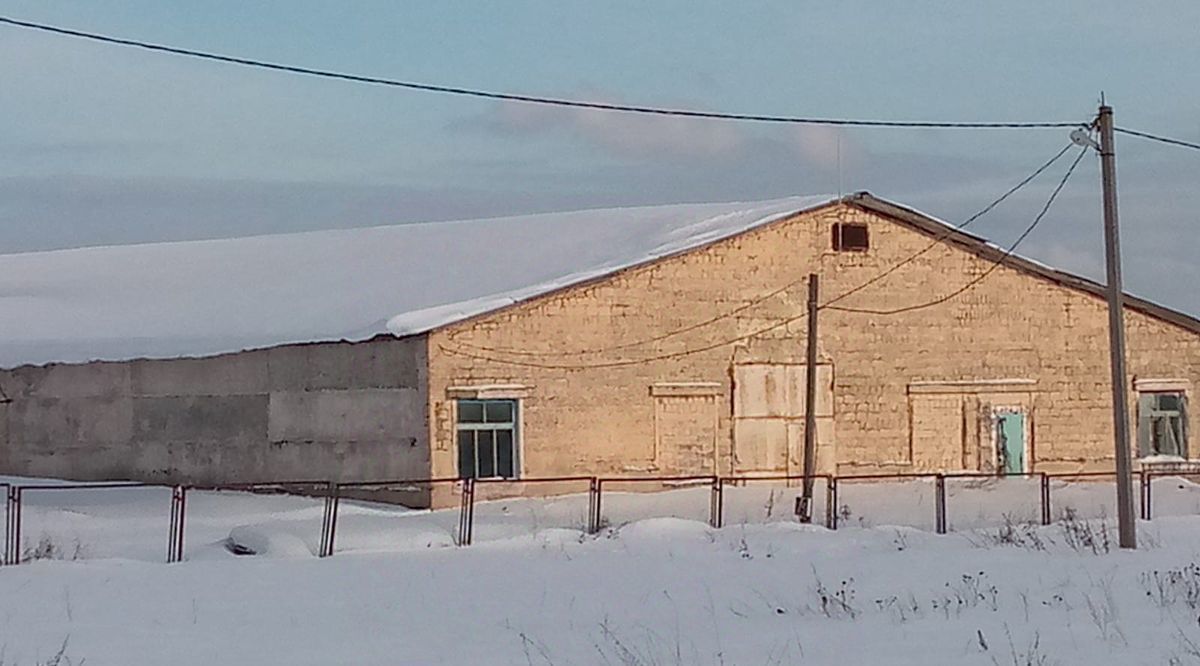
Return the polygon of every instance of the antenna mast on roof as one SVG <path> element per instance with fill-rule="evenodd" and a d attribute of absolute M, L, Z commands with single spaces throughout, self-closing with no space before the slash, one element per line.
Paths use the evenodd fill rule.
<path fill-rule="evenodd" d="M 843 175 L 842 164 L 841 141 L 841 133 L 836 131 L 836 159 L 838 179 L 838 199 L 842 198 L 843 194 Z"/>

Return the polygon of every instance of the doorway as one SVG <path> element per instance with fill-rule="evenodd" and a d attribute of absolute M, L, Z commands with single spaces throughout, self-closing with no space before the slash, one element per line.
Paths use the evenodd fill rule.
<path fill-rule="evenodd" d="M 999 409 L 994 412 L 994 423 L 995 449 L 997 457 L 997 471 L 1002 474 L 1020 474 L 1026 472 L 1027 448 L 1027 442 L 1026 415 L 1023 411 L 1015 409 Z"/>
<path fill-rule="evenodd" d="M 804 470 L 804 446 L 806 379 L 806 366 L 802 364 L 745 363 L 733 365 L 734 473 L 802 474 Z M 833 365 L 825 363 L 816 366 L 815 426 L 816 444 L 814 470 L 821 474 L 833 471 L 835 463 L 833 436 Z"/>

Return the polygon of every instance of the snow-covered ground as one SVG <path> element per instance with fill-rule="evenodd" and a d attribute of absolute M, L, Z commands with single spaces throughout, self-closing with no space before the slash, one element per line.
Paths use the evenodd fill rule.
<path fill-rule="evenodd" d="M 1111 483 L 1054 484 L 1055 525 L 1038 527 L 1038 484 L 1013 480 L 947 481 L 950 535 L 933 535 L 933 495 L 930 483 L 842 484 L 839 500 L 841 530 L 797 525 L 790 511 L 798 489 L 763 483 L 726 489 L 724 529 L 708 528 L 709 488 L 689 488 L 658 494 L 605 492 L 605 529 L 597 536 L 585 536 L 586 496 L 485 502 L 477 506 L 474 546 L 454 548 L 458 511 L 416 511 L 357 502 L 342 502 L 336 557 L 315 558 L 323 510 L 320 500 L 235 493 L 189 494 L 186 563 L 164 565 L 170 494 L 160 489 L 30 491 L 24 495 L 25 550 L 52 550 L 52 558 L 0 569 L 0 650 L 4 664 L 35 664 L 52 656 L 66 640 L 65 656 L 93 664 L 810 664 L 843 663 L 950 664 L 1200 663 L 1200 487 L 1181 479 L 1158 479 L 1154 486 L 1155 520 L 1139 524 L 1143 550 L 1118 553 L 1111 532 Z M 235 557 L 225 545 L 231 541 L 259 553 Z M 823 514 L 824 489 L 818 488 L 817 514 Z M 1061 521 L 1067 509 L 1081 519 Z"/>

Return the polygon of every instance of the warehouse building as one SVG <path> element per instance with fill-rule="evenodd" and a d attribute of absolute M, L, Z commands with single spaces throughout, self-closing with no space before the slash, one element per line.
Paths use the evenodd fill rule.
<path fill-rule="evenodd" d="M 803 465 L 807 275 L 818 274 L 820 283 L 815 462 L 818 472 L 1066 471 L 1113 467 L 1106 306 L 1099 284 L 1015 256 L 925 214 L 863 192 L 845 197 L 800 197 L 756 203 L 677 205 L 0 256 L 0 322 L 0 472 L 66 478 L 218 483 L 305 479 L 372 480 L 437 477 L 532 478 L 573 474 L 648 475 L 800 473 Z M 1137 426 L 1129 444 L 1142 462 L 1188 460 L 1194 419 L 1186 406 L 1200 371 L 1200 320 L 1128 295 L 1128 400 Z"/>

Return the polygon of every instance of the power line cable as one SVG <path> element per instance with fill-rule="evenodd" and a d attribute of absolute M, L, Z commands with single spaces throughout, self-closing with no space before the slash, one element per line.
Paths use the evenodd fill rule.
<path fill-rule="evenodd" d="M 521 356 L 572 356 L 596 354 L 632 349 L 657 342 L 705 327 L 740 314 L 806 282 L 806 275 L 749 301 L 733 309 L 704 320 L 651 337 L 609 346 L 572 350 L 538 350 L 503 348 L 477 345 L 456 340 L 457 335 L 451 334 L 451 340 L 458 346 L 488 353 Z M 963 229 L 991 211 L 1042 174 L 1071 149 L 1072 143 L 1068 143 L 1052 157 L 1008 190 L 962 222 L 945 230 L 927 246 L 867 281 L 825 303 L 822 307 L 838 302 L 870 286 L 918 258 L 937 245 L 945 241 L 954 231 Z"/>
<path fill-rule="evenodd" d="M 404 88 L 421 91 L 575 108 L 724 120 L 838 126 L 910 128 L 989 129 L 1033 129 L 1077 127 L 1082 123 L 1061 121 L 1023 122 L 936 121 L 898 121 L 804 117 L 758 114 L 731 113 L 608 103 L 498 92 L 454 86 L 405 81 L 276 63 L 123 38 L 0 16 L 0 24 L 105 43 L 250 67 L 356 82 Z M 1200 150 L 1200 144 L 1123 127 L 1114 127 L 1115 132 L 1172 145 Z"/>
<path fill-rule="evenodd" d="M 984 280 L 1010 258 L 1021 243 L 1040 223 L 1086 153 L 1088 147 L 1084 147 L 1080 151 L 1073 163 L 1064 175 L 1039 213 L 1033 221 L 987 270 L 961 287 L 936 299 L 924 303 L 887 310 L 873 309 L 847 308 L 833 305 L 827 306 L 828 309 L 850 313 L 880 315 L 886 316 L 905 313 L 942 304 L 963 293 Z"/>
<path fill-rule="evenodd" d="M 463 87 L 424 83 L 369 76 L 270 62 L 111 36 L 0 16 L 0 23 L 17 27 L 99 42 L 244 66 L 340 80 L 462 96 L 554 106 L 666 116 L 789 124 L 862 127 L 977 129 L 1031 129 L 1080 127 L 1080 122 L 977 122 L 901 121 L 802 117 L 776 115 L 733 113 L 619 104 L 490 91 Z"/>
<path fill-rule="evenodd" d="M 627 367 L 699 354 L 759 336 L 807 317 L 806 312 L 776 322 L 751 333 L 693 348 L 636 359 L 626 359 L 609 362 L 585 364 L 563 364 L 501 358 L 440 345 L 439 349 L 445 353 L 481 361 L 523 367 L 558 370 L 579 370 Z M 945 302 L 977 285 L 990 275 L 1013 254 L 1022 241 L 1040 224 L 1087 151 L 1084 147 L 1054 189 L 1046 203 L 1033 221 L 1004 253 L 982 274 L 953 292 L 933 301 L 890 311 L 874 311 L 843 308 L 831 305 L 830 310 L 858 313 L 884 315 L 896 314 L 934 306 Z"/>
<path fill-rule="evenodd" d="M 1197 150 L 1200 150 L 1200 143 L 1195 143 L 1140 131 L 1119 127 L 1114 127 L 1115 132 L 1172 145 L 1180 146 Z"/>
<path fill-rule="evenodd" d="M 1010 197 L 1058 161 L 1074 144 L 1068 143 L 1053 157 L 1028 176 L 985 207 L 962 223 L 953 227 L 948 227 L 937 237 L 922 249 L 890 267 L 876 276 L 820 305 L 819 308 L 825 308 L 867 288 L 890 275 L 899 269 L 915 260 L 936 246 L 942 243 L 955 231 L 963 229 Z"/>

